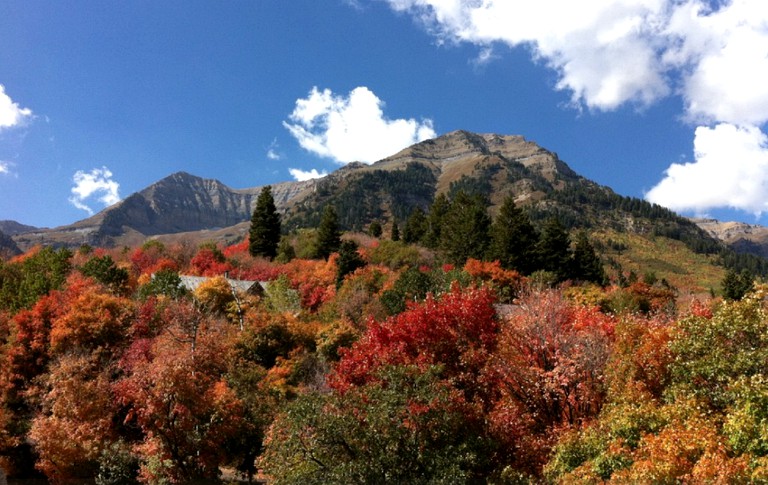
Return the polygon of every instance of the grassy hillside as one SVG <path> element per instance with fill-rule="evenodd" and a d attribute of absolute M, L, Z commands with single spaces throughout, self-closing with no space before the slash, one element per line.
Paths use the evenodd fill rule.
<path fill-rule="evenodd" d="M 606 263 L 606 268 L 613 281 L 617 279 L 619 271 L 623 271 L 625 277 L 632 271 L 640 279 L 651 277 L 660 281 L 664 279 L 683 294 L 708 294 L 711 289 L 718 292 L 726 270 L 722 265 L 718 265 L 718 256 L 696 253 L 680 241 L 661 236 L 643 236 L 628 232 L 620 232 L 609 229 L 600 229 L 591 233 L 591 237 Z"/>

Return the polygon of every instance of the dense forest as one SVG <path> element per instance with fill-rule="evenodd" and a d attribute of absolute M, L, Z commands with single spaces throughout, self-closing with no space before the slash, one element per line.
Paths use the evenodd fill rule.
<path fill-rule="evenodd" d="M 508 198 L 491 219 L 485 198 L 464 186 L 401 218 L 402 238 L 392 221 L 378 221 L 361 231 L 345 233 L 334 204 L 326 204 L 314 227 L 283 234 L 269 199 L 259 203 L 248 239 L 229 246 L 147 243 L 139 247 L 59 249 L 41 246 L 0 264 L 0 466 L 10 477 L 44 477 L 56 484 L 82 478 L 100 484 L 213 482 L 256 479 L 276 483 L 424 483 L 765 482 L 768 478 L 768 376 L 768 323 L 764 286 L 756 285 L 749 271 L 729 271 L 718 295 L 703 293 L 682 302 L 679 290 L 662 279 L 606 271 L 588 230 L 573 230 L 557 217 L 538 221 Z M 397 184 L 402 181 L 372 178 L 370 183 Z"/>

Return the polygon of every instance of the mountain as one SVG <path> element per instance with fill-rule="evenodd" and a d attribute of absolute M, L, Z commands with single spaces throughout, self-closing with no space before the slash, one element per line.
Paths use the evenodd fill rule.
<path fill-rule="evenodd" d="M 375 220 L 385 225 L 404 222 L 415 207 L 427 210 L 437 194 L 445 193 L 451 196 L 461 190 L 481 195 L 486 199 L 493 215 L 507 196 L 513 196 L 517 204 L 527 210 L 536 223 L 555 216 L 567 227 L 630 233 L 647 238 L 663 237 L 679 241 L 695 253 L 718 257 L 734 266 L 747 266 L 759 273 L 768 273 L 768 262 L 730 253 L 721 242 L 693 222 L 657 205 L 635 198 L 620 196 L 611 190 L 577 174 L 553 152 L 517 135 L 478 134 L 462 131 L 456 131 L 418 143 L 371 165 L 351 163 L 321 179 L 302 182 L 284 182 L 273 186 L 273 194 L 287 230 L 317 226 L 322 209 L 329 204 L 335 205 L 343 230 L 361 230 Z M 23 250 L 37 243 L 76 246 L 84 243 L 101 246 L 136 245 L 151 237 L 164 241 L 178 240 L 236 242 L 246 234 L 250 217 L 261 187 L 233 189 L 216 180 L 205 179 L 179 171 L 91 217 L 68 226 L 18 234 L 13 238 Z"/>
<path fill-rule="evenodd" d="M 15 221 L 11 220 L 4 220 L 0 222 L 0 231 L 8 236 L 13 236 L 18 234 L 40 230 L 41 229 L 33 226 L 25 225 Z"/>
<path fill-rule="evenodd" d="M 323 207 L 329 203 L 336 206 L 341 224 L 347 229 L 362 229 L 372 220 L 404 222 L 414 207 L 419 206 L 426 210 L 437 193 L 453 194 L 460 190 L 482 195 L 488 200 L 491 213 L 495 212 L 507 196 L 513 196 L 517 204 L 527 208 L 534 220 L 539 221 L 556 216 L 569 228 L 609 227 L 617 230 L 669 237 L 683 241 L 699 252 L 717 252 L 722 245 L 692 222 L 660 206 L 635 198 L 620 196 L 611 190 L 577 174 L 554 153 L 520 136 L 471 133 L 457 130 L 435 139 L 424 141 L 371 165 L 351 164 L 318 181 L 316 189 L 311 197 L 297 198 L 286 214 L 286 222 L 294 227 L 315 225 Z"/>
<path fill-rule="evenodd" d="M 548 193 L 580 179 L 557 155 L 519 136 L 487 134 L 482 135 L 461 131 L 455 131 L 437 138 L 418 143 L 372 165 L 350 164 L 318 181 L 316 191 L 312 196 L 296 202 L 287 212 L 287 219 L 294 226 L 315 225 L 324 204 L 333 203 L 337 208 L 342 226 L 349 229 L 360 229 L 373 220 L 405 220 L 415 206 L 427 209 L 437 193 L 445 192 L 450 195 L 461 189 L 487 196 L 492 208 L 500 205 L 507 195 L 514 194 L 518 203 L 524 204 L 545 198 Z"/>

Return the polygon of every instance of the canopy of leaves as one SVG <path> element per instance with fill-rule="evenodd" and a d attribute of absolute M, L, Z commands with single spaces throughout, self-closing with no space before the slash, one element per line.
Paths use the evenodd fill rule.
<path fill-rule="evenodd" d="M 464 483 L 478 480 L 488 471 L 483 468 L 485 457 L 484 443 L 465 419 L 466 405 L 459 394 L 440 379 L 440 370 L 434 367 L 404 366 L 386 366 L 377 370 L 373 381 L 340 394 L 308 394 L 300 397 L 280 416 L 272 427 L 266 441 L 266 449 L 260 463 L 276 483 L 407 483 L 411 484 Z"/>

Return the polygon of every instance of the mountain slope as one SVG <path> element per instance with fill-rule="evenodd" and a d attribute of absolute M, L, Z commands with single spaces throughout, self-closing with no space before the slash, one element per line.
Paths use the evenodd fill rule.
<path fill-rule="evenodd" d="M 318 182 L 316 192 L 293 205 L 286 215 L 291 227 L 314 225 L 324 205 L 332 203 L 337 207 L 341 224 L 348 229 L 359 229 L 376 219 L 385 221 L 394 219 L 402 222 L 414 207 L 418 206 L 426 210 L 438 192 L 452 194 L 459 190 L 480 193 L 488 198 L 492 209 L 501 204 L 507 195 L 512 194 L 522 204 L 543 199 L 547 194 L 581 178 L 554 154 L 519 136 L 487 134 L 480 135 L 463 131 L 457 131 L 414 145 L 371 165 L 351 164 L 331 174 Z"/>
<path fill-rule="evenodd" d="M 419 206 L 426 210 L 436 194 L 445 192 L 450 196 L 460 190 L 480 194 L 486 198 L 492 214 L 510 194 L 518 204 L 528 209 L 534 220 L 540 221 L 555 216 L 570 228 L 608 227 L 650 235 L 661 235 L 681 240 L 698 252 L 717 252 L 721 245 L 693 223 L 660 206 L 639 199 L 622 196 L 577 174 L 554 153 L 518 136 L 488 134 L 480 135 L 457 130 L 438 138 L 419 143 L 372 165 L 353 164 L 332 174 L 318 182 L 316 193 L 291 207 L 287 213 L 287 220 L 292 227 L 314 225 L 324 205 L 332 203 L 336 206 L 340 221 L 346 229 L 361 229 L 373 220 L 404 222 L 413 207 Z"/>

